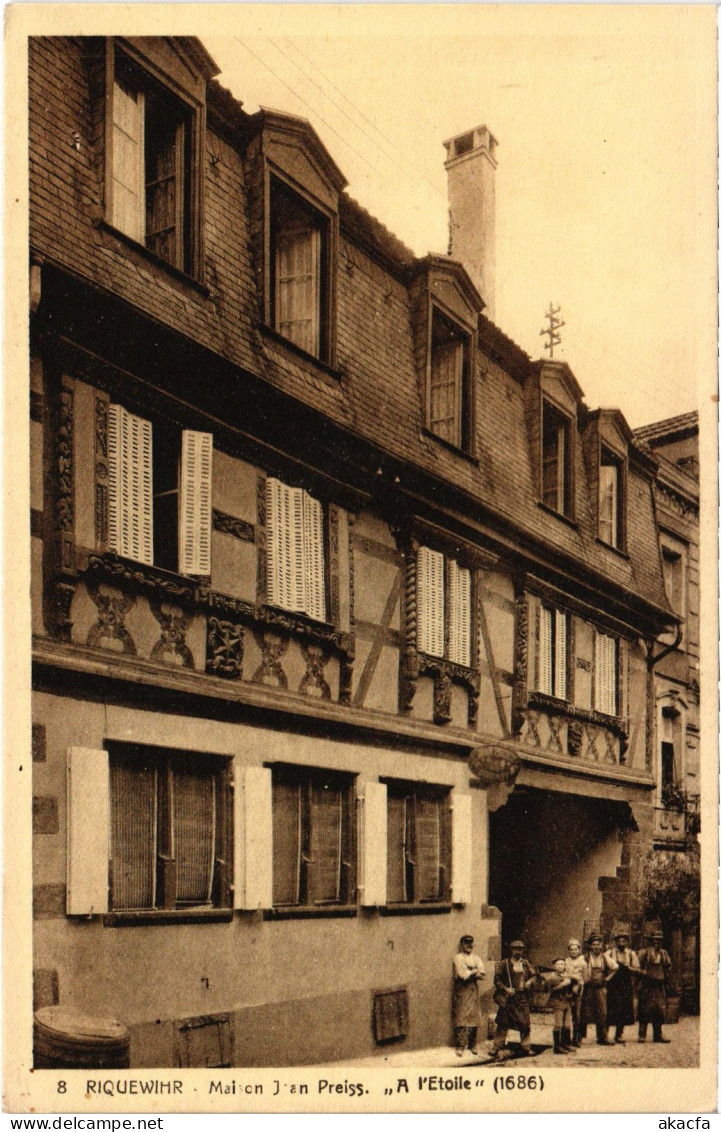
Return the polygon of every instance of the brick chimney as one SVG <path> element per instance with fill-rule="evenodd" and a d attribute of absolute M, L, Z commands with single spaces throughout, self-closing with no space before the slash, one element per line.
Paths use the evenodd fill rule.
<path fill-rule="evenodd" d="M 449 254 L 463 264 L 485 303 L 485 313 L 493 320 L 495 300 L 495 172 L 497 162 L 495 154 L 498 143 L 485 124 L 443 142 L 448 155 L 445 163 L 448 179 L 449 223 Z"/>

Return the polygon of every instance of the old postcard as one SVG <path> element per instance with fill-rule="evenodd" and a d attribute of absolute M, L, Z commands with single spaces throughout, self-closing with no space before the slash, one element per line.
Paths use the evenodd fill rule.
<path fill-rule="evenodd" d="M 408 5 L 17 5 L 6 8 L 5 451 L 5 1110 L 24 1113 L 597 1112 L 711 1111 L 716 1105 L 717 886 L 716 12 L 712 7 Z"/>

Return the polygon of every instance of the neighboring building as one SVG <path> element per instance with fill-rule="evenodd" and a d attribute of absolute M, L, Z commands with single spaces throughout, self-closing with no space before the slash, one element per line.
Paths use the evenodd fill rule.
<path fill-rule="evenodd" d="M 250 115 L 214 80 L 214 62 L 195 38 L 43 38 L 30 42 L 32 552 L 33 556 L 34 962 L 36 1000 L 118 1017 L 130 1026 L 132 1065 L 280 1065 L 354 1057 L 404 1037 L 410 1048 L 439 1043 L 450 1035 L 451 960 L 463 932 L 489 962 L 519 932 L 540 961 L 586 923 L 637 911 L 639 863 L 654 834 L 653 657 L 676 622 L 664 589 L 653 502 L 656 462 L 615 409 L 590 412 L 566 363 L 531 360 L 482 313 L 493 278 L 492 188 L 496 143 L 484 126 L 446 142 L 454 254 L 417 258 L 346 194 L 344 177 L 308 122 L 269 110 Z M 482 224 L 468 222 L 468 192 L 480 185 Z"/>

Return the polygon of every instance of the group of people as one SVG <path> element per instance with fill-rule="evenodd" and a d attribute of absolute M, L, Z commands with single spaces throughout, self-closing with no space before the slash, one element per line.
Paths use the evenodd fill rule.
<path fill-rule="evenodd" d="M 598 1045 L 624 1044 L 624 1029 L 638 1020 L 638 1042 L 645 1041 L 650 1022 L 655 1042 L 668 1043 L 662 1029 L 666 1014 L 666 990 L 671 971 L 671 959 L 662 945 L 664 938 L 659 930 L 648 933 L 646 946 L 637 953 L 630 948 L 630 934 L 625 924 L 614 928 L 613 945 L 604 951 L 602 935 L 593 932 L 588 938 L 585 954 L 578 938 L 568 939 L 567 955 L 554 958 L 551 971 L 538 972 L 526 958 L 524 941 L 514 940 L 510 945 L 510 955 L 495 965 L 493 999 L 497 1007 L 493 1055 L 498 1061 L 510 1055 L 506 1043 L 509 1030 L 519 1031 L 521 1056 L 534 1056 L 531 1044 L 531 1001 L 533 988 L 550 992 L 548 1001 L 554 1012 L 553 1042 L 555 1054 L 565 1055 L 580 1047 L 590 1025 L 594 1025 Z M 454 961 L 453 1023 L 456 1054 L 462 1057 L 467 1049 L 478 1056 L 477 1040 L 480 1023 L 480 986 L 485 977 L 484 965 L 473 949 L 473 936 L 464 935 Z M 616 1027 L 613 1042 L 609 1037 L 609 1027 Z"/>

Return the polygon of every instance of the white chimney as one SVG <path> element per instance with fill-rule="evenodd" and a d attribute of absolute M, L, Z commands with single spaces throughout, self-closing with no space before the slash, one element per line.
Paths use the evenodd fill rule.
<path fill-rule="evenodd" d="M 449 254 L 463 264 L 485 303 L 485 313 L 493 320 L 495 300 L 495 172 L 497 164 L 495 153 L 498 142 L 484 124 L 444 142 L 447 153 L 445 164 L 448 177 L 449 223 Z"/>

